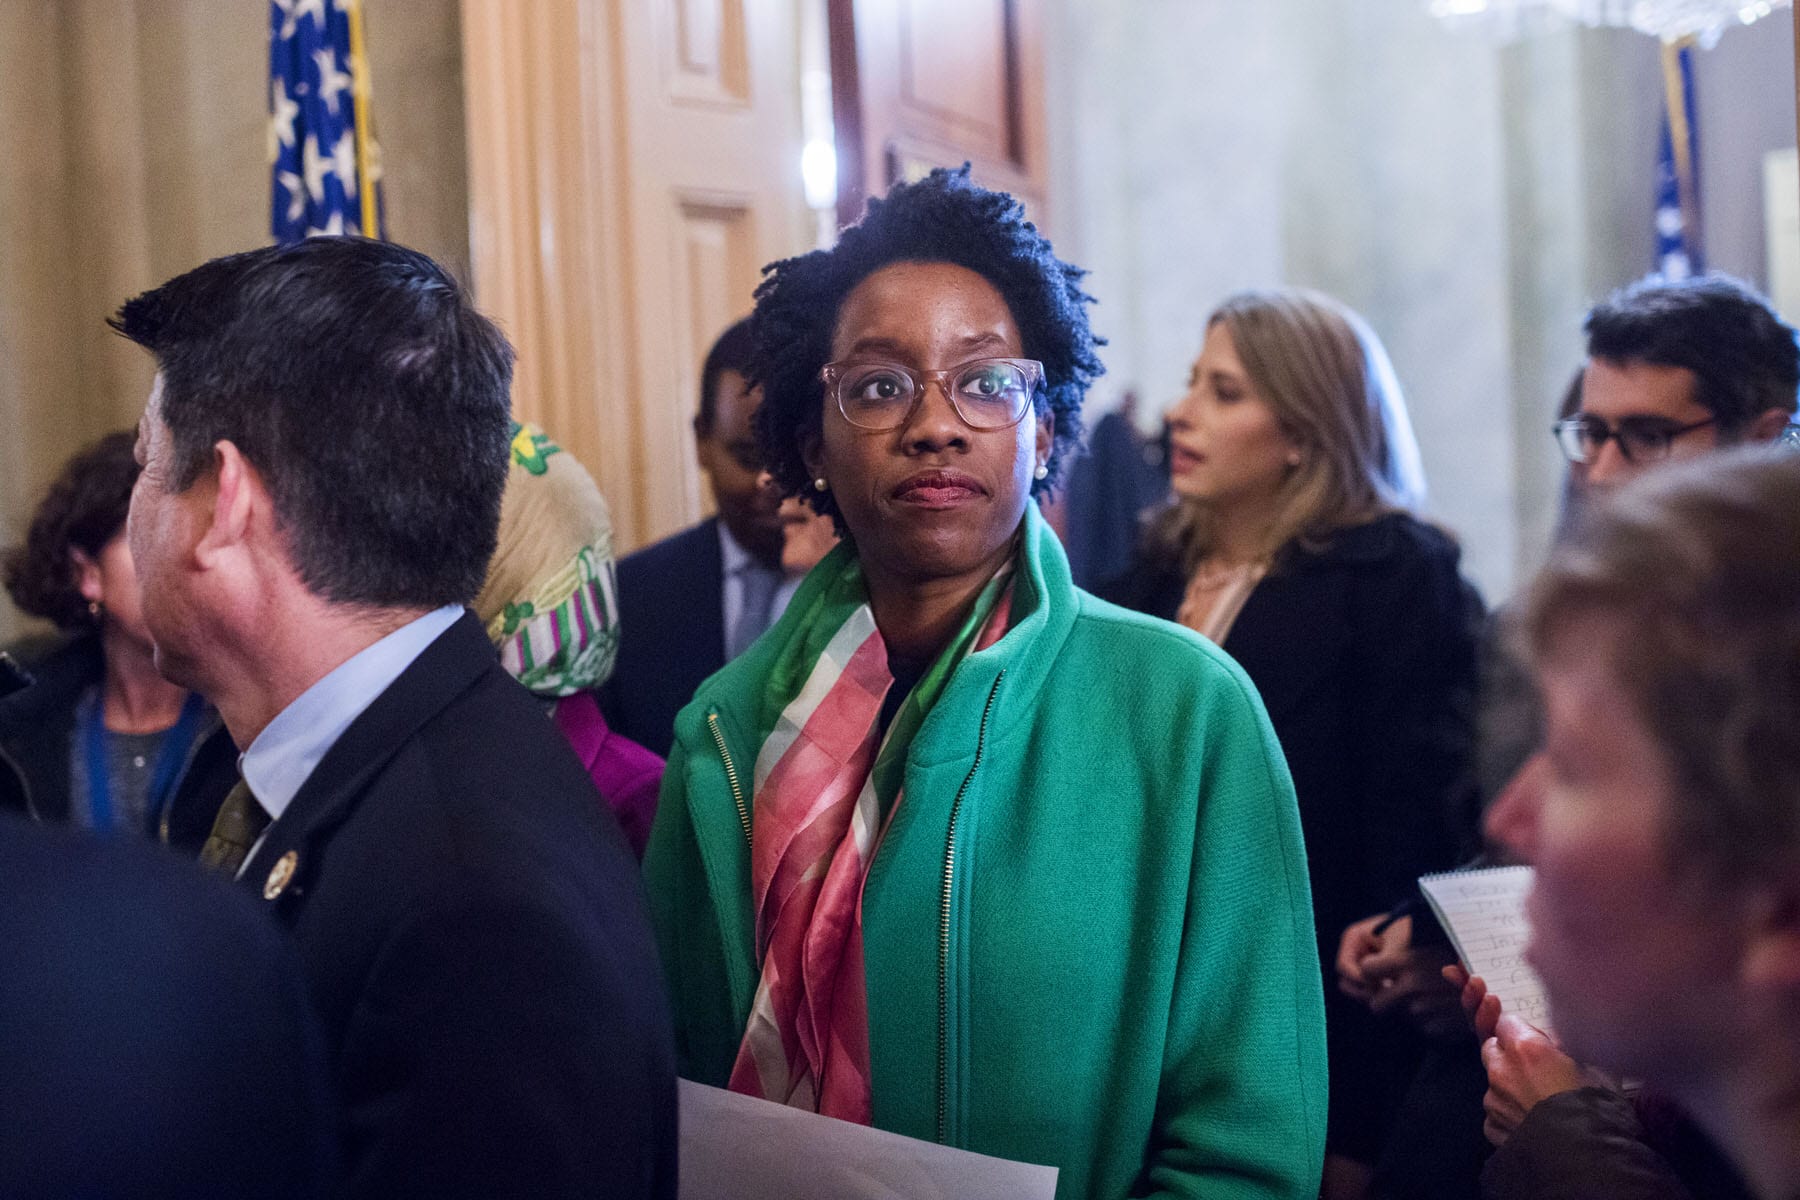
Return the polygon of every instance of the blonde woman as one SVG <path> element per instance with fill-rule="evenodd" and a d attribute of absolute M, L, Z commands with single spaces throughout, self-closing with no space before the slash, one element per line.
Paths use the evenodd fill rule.
<path fill-rule="evenodd" d="M 1296 288 L 1233 295 L 1212 316 L 1185 392 L 1169 411 L 1173 503 L 1154 518 L 1133 569 L 1101 592 L 1119 604 L 1180 622 L 1217 642 L 1242 665 L 1261 693 L 1292 770 L 1307 848 L 1321 957 L 1329 965 L 1344 925 L 1410 896 L 1417 876 L 1457 860 L 1453 797 L 1467 772 L 1481 602 L 1458 571 L 1459 550 L 1445 534 L 1411 515 L 1424 490 L 1417 450 L 1387 355 L 1361 317 L 1329 297 Z M 1331 1083 L 1326 1191 L 1329 1196 L 1358 1196 L 1382 1147 L 1393 1104 L 1418 1052 L 1413 1034 L 1327 989 L 1327 1030 Z"/>

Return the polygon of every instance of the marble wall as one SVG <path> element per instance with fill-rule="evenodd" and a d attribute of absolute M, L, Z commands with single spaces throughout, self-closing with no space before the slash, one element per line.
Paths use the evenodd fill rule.
<path fill-rule="evenodd" d="M 1504 598 L 1540 559 L 1554 521 L 1561 465 L 1547 430 L 1555 403 L 1581 358 L 1580 317 L 1593 299 L 1649 269 L 1655 141 L 1662 97 L 1657 44 L 1629 31 L 1575 31 L 1505 47 L 1441 28 L 1416 4 L 1383 0 L 1268 0 L 1246 5 L 1191 0 L 1054 0 L 1050 86 L 1055 232 L 1063 253 L 1091 268 L 1097 327 L 1112 339 L 1097 409 L 1136 387 L 1151 415 L 1177 394 L 1213 304 L 1237 287 L 1297 282 L 1334 293 L 1364 313 L 1384 339 L 1407 391 L 1431 483 L 1430 512 L 1463 539 L 1469 571 L 1492 601 Z M 1791 25 L 1775 19 L 1730 34 L 1698 67 L 1712 264 L 1758 281 L 1764 275 L 1759 167 L 1763 149 L 1794 142 Z"/>

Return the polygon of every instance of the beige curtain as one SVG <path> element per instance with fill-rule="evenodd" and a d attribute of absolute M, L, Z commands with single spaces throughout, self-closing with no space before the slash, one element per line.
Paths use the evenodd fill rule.
<path fill-rule="evenodd" d="M 108 430 L 135 424 L 151 379 L 150 362 L 102 323 L 122 300 L 210 257 L 267 243 L 269 195 L 266 136 L 268 7 L 242 0 L 7 0 L 0 4 L 0 374 L 0 545 L 15 544 L 44 485 L 71 451 Z M 468 197 L 458 0 L 365 0 L 376 130 L 383 150 L 389 235 L 432 254 L 468 278 Z M 0 594 L 0 643 L 27 627 Z"/>

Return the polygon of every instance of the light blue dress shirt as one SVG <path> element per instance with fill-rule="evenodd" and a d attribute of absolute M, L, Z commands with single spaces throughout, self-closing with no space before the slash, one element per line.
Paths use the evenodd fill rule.
<path fill-rule="evenodd" d="M 455 604 L 434 610 L 397 629 L 345 661 L 297 697 L 266 726 L 239 759 L 239 770 L 257 800 L 273 821 L 279 819 L 316 767 L 352 722 L 404 672 L 427 647 L 460 618 L 465 609 Z"/>
<path fill-rule="evenodd" d="M 722 606 L 723 626 L 726 637 L 726 661 L 735 658 L 781 617 L 805 576 L 786 576 L 781 571 L 763 566 L 734 538 L 722 520 L 715 524 L 721 547 L 723 582 Z M 743 628 L 750 584 L 745 575 L 756 573 L 765 577 L 764 585 L 770 593 L 766 617 L 751 628 Z"/>

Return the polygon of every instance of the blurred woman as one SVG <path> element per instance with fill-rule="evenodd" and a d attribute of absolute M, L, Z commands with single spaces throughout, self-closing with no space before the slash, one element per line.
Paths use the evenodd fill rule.
<path fill-rule="evenodd" d="M 777 264 L 757 292 L 758 443 L 778 486 L 835 518 L 845 539 L 810 573 L 779 623 L 704 686 L 681 715 L 645 869 L 673 1002 L 683 1074 L 705 1083 L 985 1154 L 1056 1166 L 1061 1200 L 1145 1192 L 1310 1198 L 1317 1189 L 1324 1112 L 1321 1007 L 1298 825 L 1288 778 L 1254 691 L 1221 653 L 1186 631 L 1105 605 L 1073 587 L 1065 554 L 1031 501 L 1054 483 L 1079 435 L 1081 397 L 1099 369 L 1077 270 L 1058 260 L 1013 199 L 975 187 L 963 170 L 897 186 L 831 249 Z"/>
<path fill-rule="evenodd" d="M 1769 1200 L 1792 1197 L 1800 1169 L 1800 740 L 1800 460 L 1783 450 L 1732 450 L 1644 474 L 1581 513 L 1528 593 L 1523 622 L 1531 667 L 1544 696 L 1545 744 L 1486 814 L 1489 838 L 1535 869 L 1526 957 L 1543 981 L 1557 1038 L 1568 1055 L 1654 1088 L 1677 1104 L 1736 1165 L 1749 1192 Z M 1629 1130 L 1598 1141 L 1595 1105 L 1573 1144 L 1561 1103 L 1595 1095 L 1566 1057 L 1471 980 L 1465 999 L 1475 1016 L 1491 1076 L 1490 1118 L 1512 1132 L 1483 1183 L 1498 1195 L 1574 1194 L 1663 1196 L 1652 1184 L 1708 1165 L 1702 1146 L 1661 1147 L 1665 1170 L 1635 1169 L 1611 1187 L 1598 1186 L 1596 1166 L 1613 1167 L 1636 1122 L 1622 1098 L 1609 1101 Z M 1558 1063 L 1568 1079 L 1540 1104 L 1509 1085 L 1528 1083 L 1549 1094 L 1535 1068 L 1543 1059 Z"/>
<path fill-rule="evenodd" d="M 1261 694 L 1292 771 L 1304 829 L 1322 962 L 1329 967 L 1346 924 L 1412 895 L 1418 874 L 1452 866 L 1461 840 L 1454 816 L 1469 766 L 1481 603 L 1459 572 L 1457 546 L 1408 512 L 1424 492 L 1416 445 L 1385 353 L 1362 319 L 1328 296 L 1297 289 L 1239 293 L 1212 314 L 1185 393 L 1168 412 L 1174 503 L 1154 520 L 1133 570 L 1102 591 L 1108 598 L 1204 633 L 1240 663 Z M 1326 1194 L 1360 1195 L 1418 1050 L 1410 1030 L 1381 1022 L 1333 989 L 1326 998 L 1332 1086 Z"/>
<path fill-rule="evenodd" d="M 125 831 L 167 838 L 165 812 L 197 748 L 217 720 L 200 697 L 164 680 L 156 670 L 151 638 L 141 618 L 138 587 L 123 530 L 137 473 L 132 432 L 118 432 L 104 437 L 69 460 L 33 514 L 24 543 L 5 557 L 4 584 L 18 609 L 53 622 L 67 638 L 42 659 L 27 664 L 35 684 L 0 703 L 0 805 L 46 822 L 72 824 L 103 832 Z M 230 781 L 212 790 L 222 797 Z"/>
<path fill-rule="evenodd" d="M 572 745 L 638 857 L 642 859 L 663 769 L 662 758 L 608 728 L 594 693 L 612 674 L 620 636 L 610 515 L 598 487 L 582 465 L 535 426 L 515 424 L 496 550 L 474 609 L 500 653 L 502 665 L 529 690 L 544 700 L 549 713 Z"/>

